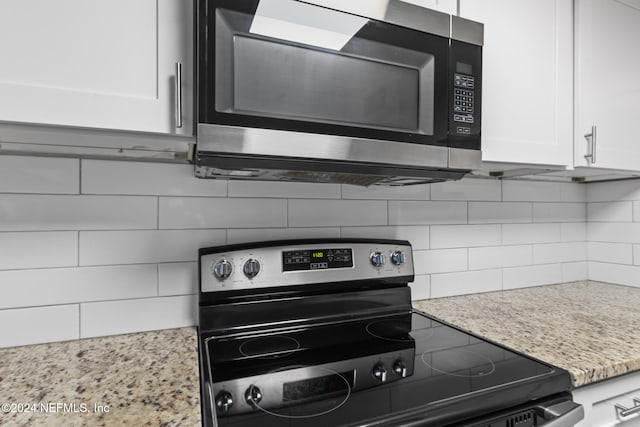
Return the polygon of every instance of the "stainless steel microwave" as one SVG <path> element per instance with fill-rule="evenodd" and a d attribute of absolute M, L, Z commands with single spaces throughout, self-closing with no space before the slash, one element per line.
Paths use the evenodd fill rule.
<path fill-rule="evenodd" d="M 204 178 L 223 178 L 403 185 L 460 178 L 481 164 L 482 24 L 421 7 L 404 0 L 309 0 L 198 0 L 198 123 L 196 153 L 196 176 Z"/>

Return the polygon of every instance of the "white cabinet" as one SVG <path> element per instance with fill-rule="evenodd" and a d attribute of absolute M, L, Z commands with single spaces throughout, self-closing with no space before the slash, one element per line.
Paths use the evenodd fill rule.
<path fill-rule="evenodd" d="M 401 0 L 407 3 L 411 3 L 419 6 L 428 8 L 436 10 L 453 15 L 457 15 L 457 4 L 456 0 Z"/>
<path fill-rule="evenodd" d="M 572 127 L 573 107 L 573 8 L 571 0 L 461 0 L 459 13 L 462 17 L 484 23 L 482 111 L 482 142 L 483 160 L 488 161 L 558 165 L 572 165 L 573 131 Z"/>
<path fill-rule="evenodd" d="M 575 166 L 590 166 L 604 168 L 640 171 L 640 134 L 635 129 L 640 115 L 640 80 L 637 75 L 640 65 L 640 0 L 576 0 L 576 93 Z M 591 144 L 583 135 L 591 133 L 593 125 L 596 131 L 595 162 L 583 158 L 591 152 Z"/>
<path fill-rule="evenodd" d="M 33 123 L 191 135 L 193 127 L 193 0 L 3 0 L 0 4 L 0 55 L 2 62 L 0 69 L 0 121 Z M 177 127 L 176 71 L 178 62 L 182 63 L 182 128 Z"/>
<path fill-rule="evenodd" d="M 640 427 L 640 411 L 629 411 L 634 413 L 627 416 L 618 416 L 615 405 L 617 404 L 629 409 L 640 405 L 633 400 L 640 399 L 640 371 L 575 389 L 573 393 L 574 400 L 583 405 L 585 412 L 585 419 L 575 427 Z"/>

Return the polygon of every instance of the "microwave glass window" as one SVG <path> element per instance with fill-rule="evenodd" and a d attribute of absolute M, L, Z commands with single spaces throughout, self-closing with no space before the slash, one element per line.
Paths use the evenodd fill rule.
<path fill-rule="evenodd" d="M 420 38 L 425 35 L 414 31 L 411 45 L 406 44 L 407 37 L 386 38 L 378 37 L 383 33 L 388 34 L 391 25 L 303 3 L 287 0 L 276 1 L 287 6 L 282 12 L 272 5 L 261 9 L 263 0 L 258 5 L 255 15 L 220 8 L 216 9 L 215 82 L 215 110 L 219 113 L 229 113 L 260 117 L 369 128 L 424 135 L 434 135 L 434 105 L 437 58 L 428 48 L 432 44 Z M 392 31 L 412 31 L 396 27 Z"/>

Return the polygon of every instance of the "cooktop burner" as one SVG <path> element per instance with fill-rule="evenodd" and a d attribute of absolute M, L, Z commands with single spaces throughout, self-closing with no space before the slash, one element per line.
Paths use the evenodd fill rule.
<path fill-rule="evenodd" d="M 273 335 L 275 336 L 254 337 L 242 342 L 239 346 L 238 350 L 241 355 L 248 357 L 269 358 L 282 357 L 291 354 L 300 348 L 300 342 L 294 338 L 284 335 Z"/>
<path fill-rule="evenodd" d="M 410 319 L 383 319 L 369 322 L 365 327 L 366 330 L 372 337 L 384 340 L 395 341 L 406 341 L 412 339 L 409 333 L 411 330 L 411 324 Z"/>
<path fill-rule="evenodd" d="M 495 371 L 496 367 L 493 361 L 489 358 L 479 353 L 461 348 L 437 348 L 423 353 L 421 357 L 423 363 L 435 371 L 441 373 L 453 376 L 462 377 L 479 377 L 489 375 Z"/>

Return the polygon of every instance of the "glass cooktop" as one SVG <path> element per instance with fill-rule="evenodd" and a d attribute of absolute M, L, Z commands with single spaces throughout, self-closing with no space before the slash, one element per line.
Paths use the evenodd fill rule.
<path fill-rule="evenodd" d="M 364 420 L 371 420 L 371 425 L 389 416 L 431 420 L 433 425 L 446 425 L 457 422 L 455 418 L 472 417 L 480 404 L 484 410 L 518 404 L 570 389 L 569 377 L 565 372 L 481 339 L 419 313 L 405 313 L 376 319 L 363 319 L 331 324 L 271 331 L 250 335 L 203 337 L 201 344 L 201 360 L 208 385 L 209 407 L 214 407 L 218 426 L 322 426 L 361 425 Z"/>

